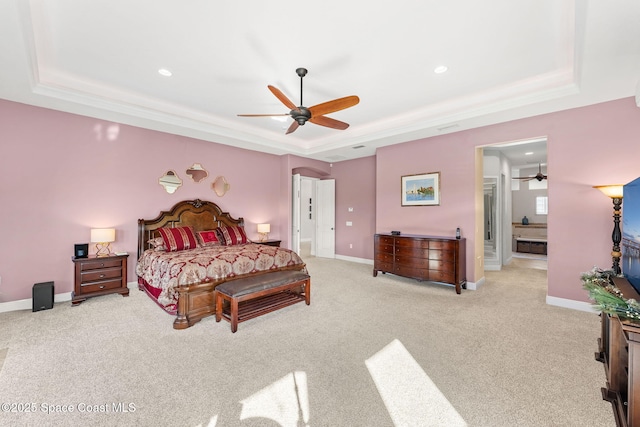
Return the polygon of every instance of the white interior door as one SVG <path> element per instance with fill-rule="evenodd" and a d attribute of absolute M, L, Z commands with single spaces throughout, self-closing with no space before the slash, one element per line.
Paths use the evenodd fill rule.
<path fill-rule="evenodd" d="M 316 182 L 316 196 L 317 200 L 316 209 L 317 216 L 316 225 L 316 257 L 335 258 L 335 179 L 328 179 L 326 180 L 320 180 Z"/>
<path fill-rule="evenodd" d="M 301 209 L 301 174 L 294 174 L 292 178 L 292 221 L 291 244 L 291 249 L 298 254 L 300 253 Z"/>

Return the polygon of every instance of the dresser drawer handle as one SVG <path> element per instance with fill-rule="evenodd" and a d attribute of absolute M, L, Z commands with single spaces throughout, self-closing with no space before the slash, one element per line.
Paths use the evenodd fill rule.
<path fill-rule="evenodd" d="M 100 277 L 101 278 L 105 277 L 105 274 L 101 274 Z"/>
<path fill-rule="evenodd" d="M 102 285 L 98 288 L 103 289 L 106 287 L 103 285 Z"/>
<path fill-rule="evenodd" d="M 101 267 L 104 267 L 104 263 L 101 263 Z"/>

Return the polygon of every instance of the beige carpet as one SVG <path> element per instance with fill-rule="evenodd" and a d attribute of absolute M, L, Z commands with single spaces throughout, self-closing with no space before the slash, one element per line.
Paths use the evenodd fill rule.
<path fill-rule="evenodd" d="M 2 371 L 2 367 L 7 354 L 8 350 L 7 348 L 3 349 L 0 349 L 0 372 Z"/>
<path fill-rule="evenodd" d="M 113 295 L 91 299 L 73 308 L 66 302 L 36 313 L 25 311 L 0 314 L 0 348 L 9 348 L 0 376 L 0 402 L 34 403 L 35 413 L 1 413 L 0 425 L 281 426 L 615 426 L 611 405 L 601 399 L 600 389 L 605 383 L 604 368 L 594 360 L 600 321 L 596 315 L 545 305 L 546 270 L 511 266 L 500 272 L 487 272 L 487 283 L 479 290 L 456 295 L 451 287 L 384 275 L 372 278 L 372 266 L 336 260 L 306 258 L 312 279 L 312 306 L 298 304 L 239 325 L 238 333 L 231 334 L 228 322 L 217 323 L 209 317 L 186 331 L 172 330 L 172 317 L 161 311 L 144 293 L 133 291 L 129 298 Z M 74 411 L 45 414 L 45 409 L 70 410 Z"/>

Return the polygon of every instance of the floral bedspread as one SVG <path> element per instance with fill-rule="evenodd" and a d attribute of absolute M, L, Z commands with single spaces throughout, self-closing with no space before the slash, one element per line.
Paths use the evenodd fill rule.
<path fill-rule="evenodd" d="M 285 267 L 290 267 L 305 264 L 298 254 L 288 249 L 260 244 L 248 243 L 248 244 L 229 246 L 211 246 L 174 252 L 155 251 L 151 249 L 145 251 L 140 258 L 136 266 L 136 272 L 140 284 L 144 285 L 147 292 L 162 307 L 171 314 L 175 314 L 177 309 L 178 294 L 176 287 L 196 283 L 208 278 L 213 280 L 264 271 L 276 271 Z"/>

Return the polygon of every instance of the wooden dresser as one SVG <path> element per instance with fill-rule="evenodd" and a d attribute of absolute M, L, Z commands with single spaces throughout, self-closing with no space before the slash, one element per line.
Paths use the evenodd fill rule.
<path fill-rule="evenodd" d="M 378 271 L 416 279 L 423 281 L 432 281 L 453 284 L 457 294 L 461 294 L 461 288 L 466 288 L 466 240 L 439 236 L 375 234 L 374 239 L 374 267 L 373 276 L 377 276 Z"/>
<path fill-rule="evenodd" d="M 606 387 L 601 388 L 603 399 L 612 403 L 614 417 L 618 427 L 640 427 L 640 324 L 621 320 L 617 317 L 601 313 L 602 335 L 599 341 L 598 351 L 595 355 L 596 359 L 604 364 L 606 379 Z M 625 298 L 640 300 L 640 296 L 627 280 L 621 277 L 617 277 L 612 279 L 615 285 L 623 294 Z"/>

